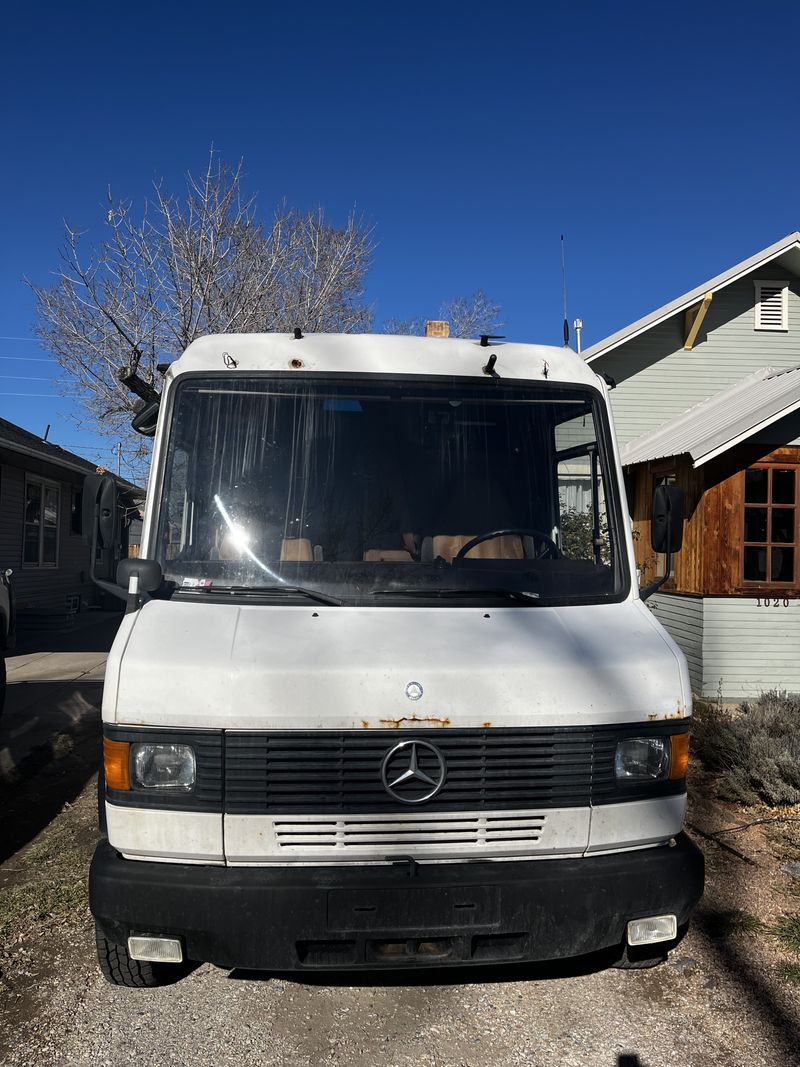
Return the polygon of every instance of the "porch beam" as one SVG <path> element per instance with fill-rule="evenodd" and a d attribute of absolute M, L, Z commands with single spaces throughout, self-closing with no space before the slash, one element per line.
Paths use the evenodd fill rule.
<path fill-rule="evenodd" d="M 691 325 L 686 334 L 686 338 L 683 347 L 685 351 L 691 351 L 713 297 L 713 292 L 707 292 L 702 299 L 694 315 Z M 687 314 L 687 326 L 690 314 L 692 309 Z"/>

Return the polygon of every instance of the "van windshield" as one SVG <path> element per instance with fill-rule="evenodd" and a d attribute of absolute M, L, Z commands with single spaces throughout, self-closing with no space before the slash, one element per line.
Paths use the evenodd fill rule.
<path fill-rule="evenodd" d="M 608 459 L 607 433 L 600 394 L 593 389 L 552 383 L 510 386 L 495 381 L 462 384 L 453 379 L 362 384 L 344 380 L 230 376 L 187 379 L 177 384 L 165 461 L 153 556 L 160 561 L 166 579 L 180 592 L 268 596 L 318 594 L 346 602 L 391 603 L 393 599 L 461 605 L 475 598 L 508 598 L 530 606 L 555 602 L 586 602 L 624 595 L 626 578 L 617 520 L 619 510 Z"/>

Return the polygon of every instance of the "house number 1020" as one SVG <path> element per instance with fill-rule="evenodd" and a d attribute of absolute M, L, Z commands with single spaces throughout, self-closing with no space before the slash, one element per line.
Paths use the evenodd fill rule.
<path fill-rule="evenodd" d="M 757 598 L 757 607 L 777 607 L 779 606 L 788 607 L 790 603 L 790 598 L 786 597 L 781 598 Z"/>

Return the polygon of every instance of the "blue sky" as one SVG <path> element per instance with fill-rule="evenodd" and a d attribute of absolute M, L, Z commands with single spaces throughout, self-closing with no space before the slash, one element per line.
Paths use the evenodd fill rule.
<path fill-rule="evenodd" d="M 5 13 L 0 102 L 4 164 L 0 170 L 0 414 L 40 434 L 51 423 L 50 438 L 94 458 L 112 459 L 95 437 L 65 421 L 75 403 L 58 397 L 48 356 L 30 338 L 34 301 L 21 276 L 43 284 L 57 263 L 63 217 L 77 228 L 98 232 L 106 191 L 140 202 L 158 176 L 179 191 L 185 171 L 203 168 L 211 142 L 229 161 L 244 157 L 248 183 L 266 216 L 282 197 L 302 208 L 321 205 L 338 221 L 354 206 L 374 226 L 377 248 L 368 286 L 378 325 L 384 318 L 435 315 L 442 300 L 481 288 L 502 305 L 508 337 L 560 344 L 562 311 L 559 234 L 567 234 L 569 317 L 582 316 L 586 346 L 800 226 L 796 58 L 800 5 L 779 0 L 764 10 L 751 3 L 474 3 L 260 3 L 82 3 L 31 3 L 22 11 Z"/>

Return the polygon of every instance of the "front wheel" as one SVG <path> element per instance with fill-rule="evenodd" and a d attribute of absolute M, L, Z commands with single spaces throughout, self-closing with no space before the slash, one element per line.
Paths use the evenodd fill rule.
<path fill-rule="evenodd" d="M 95 930 L 98 962 L 103 975 L 109 983 L 118 986 L 141 988 L 151 988 L 172 984 L 184 977 L 187 972 L 186 964 L 169 964 L 135 960 L 128 953 L 127 946 L 109 941 L 96 926 Z"/>
<path fill-rule="evenodd" d="M 622 954 L 612 966 L 618 969 L 629 970 L 641 970 L 653 968 L 667 961 L 669 952 L 676 948 L 685 936 L 688 929 L 688 922 L 678 929 L 677 937 L 673 940 L 656 944 L 632 947 L 626 944 L 622 950 Z"/>
<path fill-rule="evenodd" d="M 656 953 L 654 946 L 647 950 L 650 954 L 639 954 L 629 947 L 625 948 L 622 955 L 612 966 L 617 969 L 628 970 L 641 970 L 650 969 L 660 965 L 667 960 L 667 952 L 663 951 Z"/>

